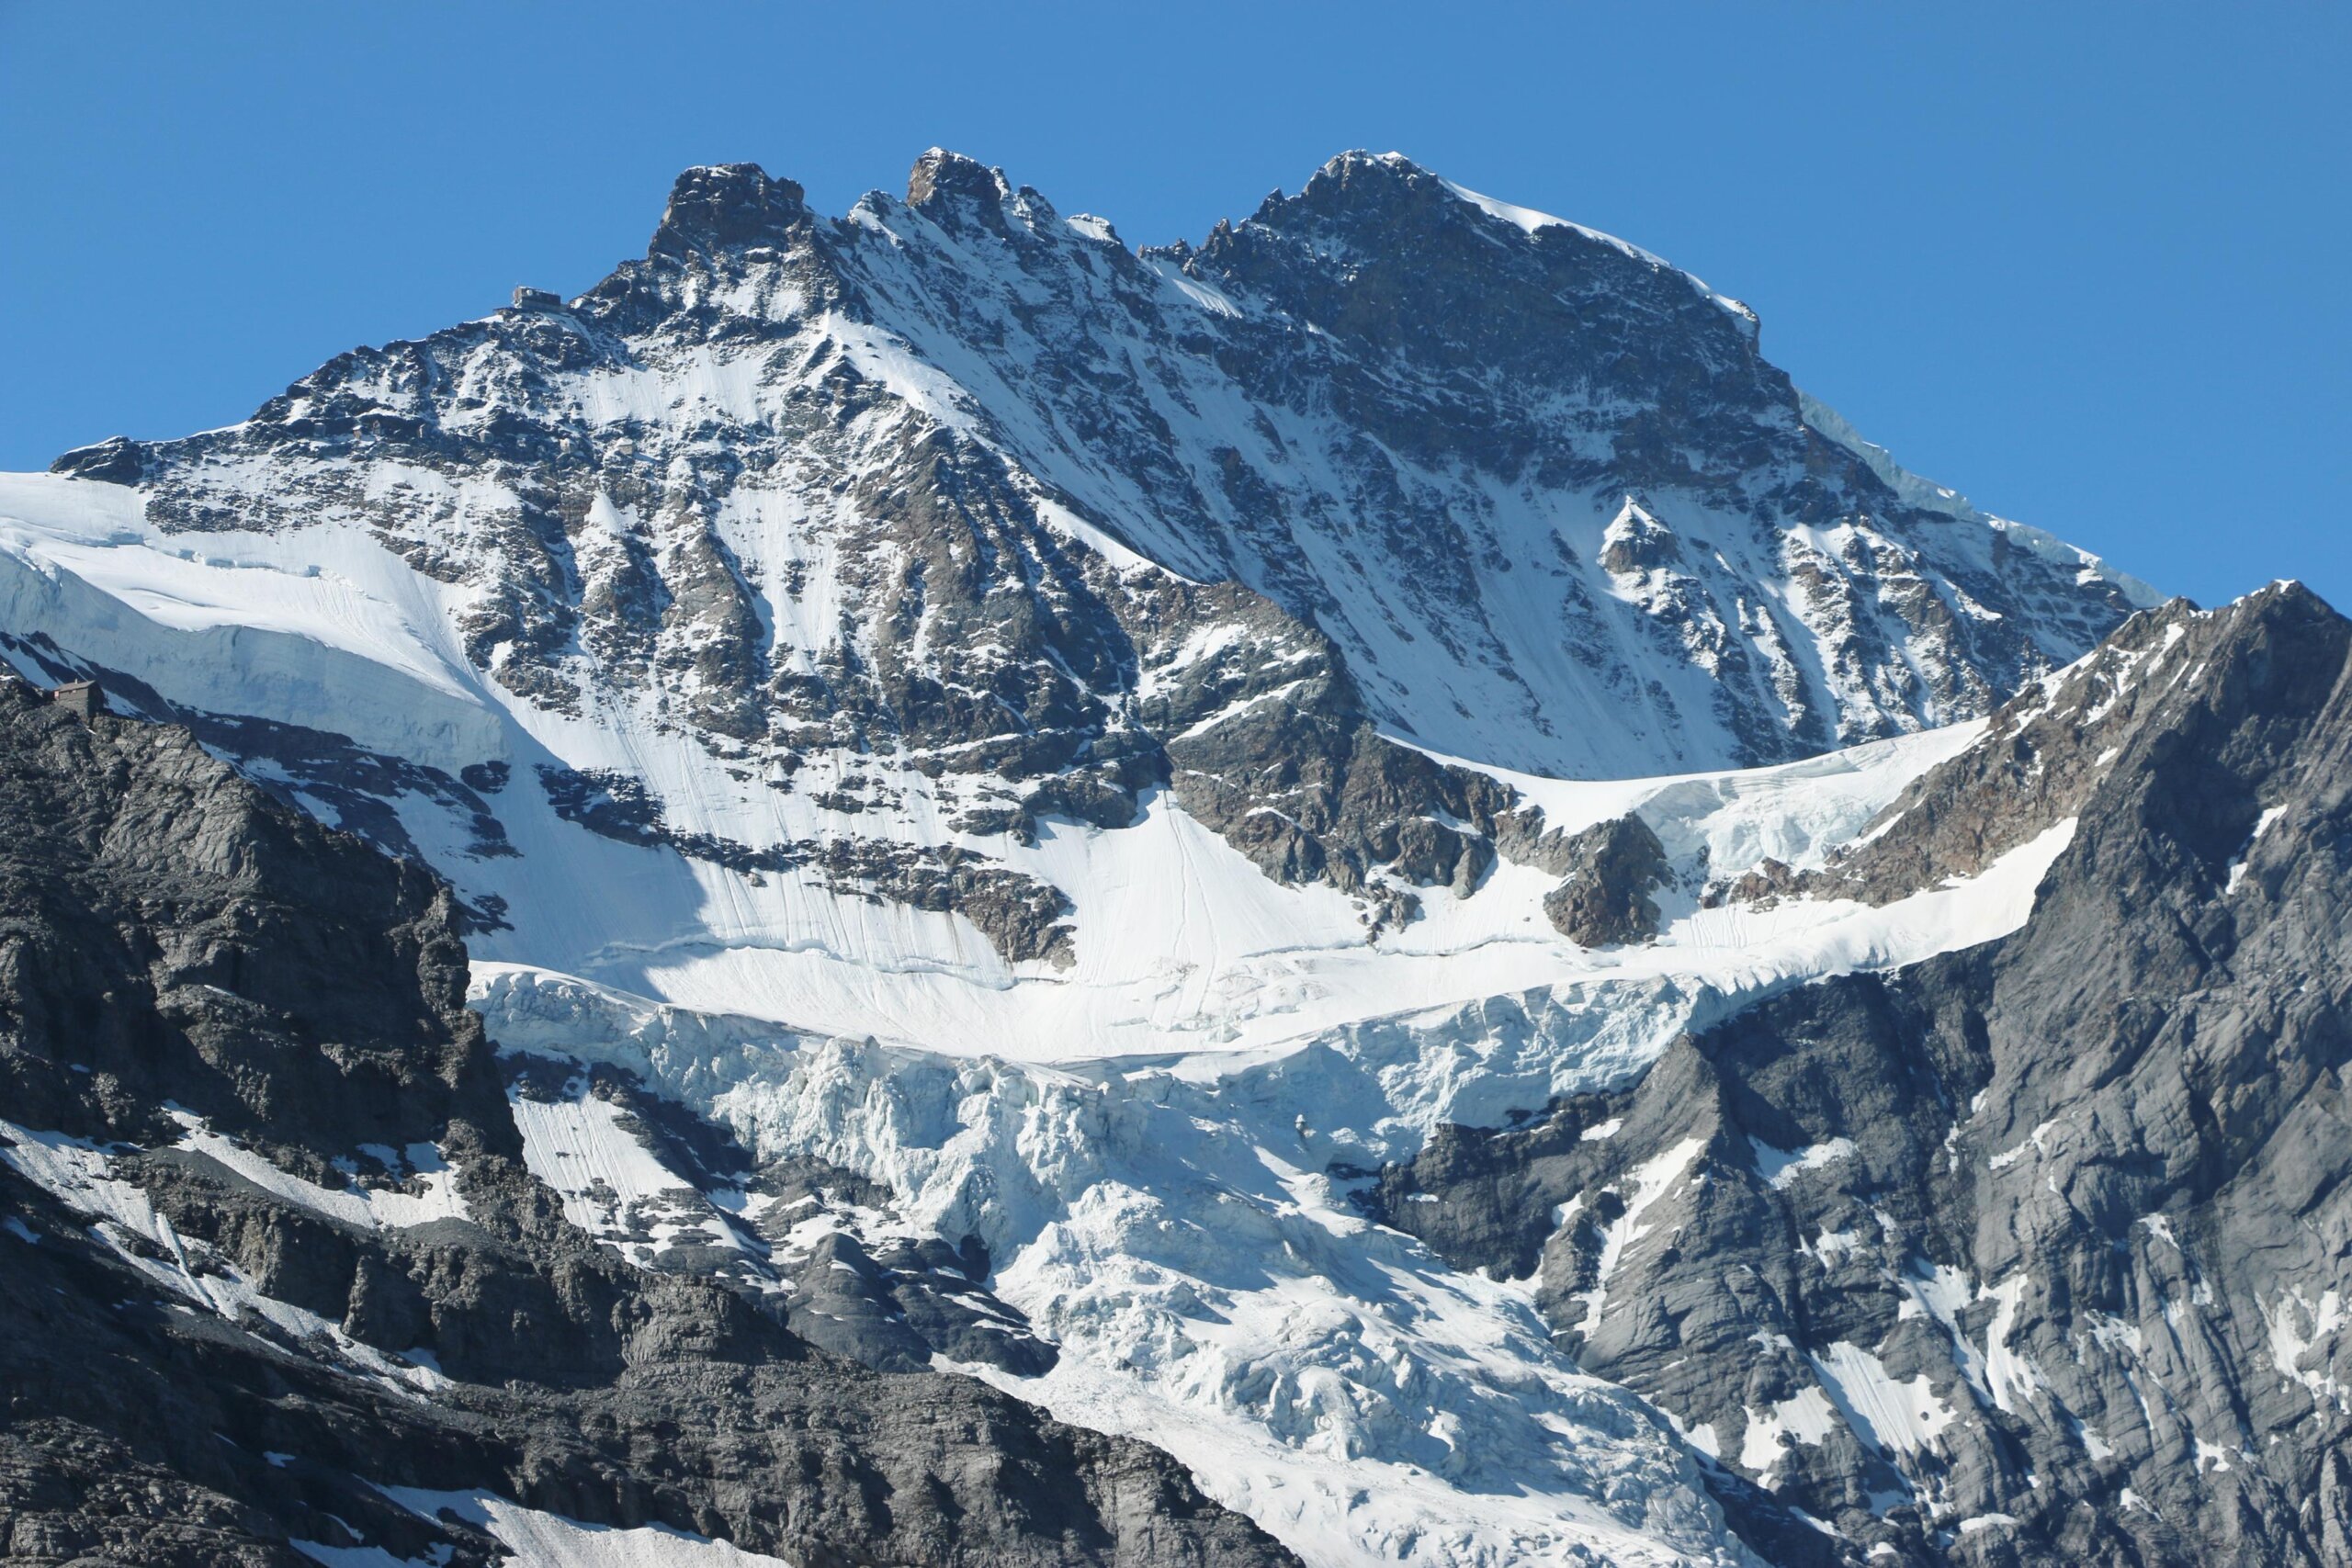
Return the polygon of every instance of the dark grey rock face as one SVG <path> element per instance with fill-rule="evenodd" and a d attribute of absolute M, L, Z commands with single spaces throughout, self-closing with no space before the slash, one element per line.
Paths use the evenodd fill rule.
<path fill-rule="evenodd" d="M 1587 1367 L 1653 1398 L 1765 1509 L 1804 1509 L 1842 1533 L 1808 1543 L 1824 1559 L 2027 1563 L 2352 1562 L 2344 1454 L 2352 1424 L 2345 1366 L 2352 1145 L 2342 1077 L 2352 1046 L 2345 891 L 2352 873 L 2352 625 L 2290 585 L 2205 616 L 2179 608 L 2133 623 L 2078 679 L 2004 716 L 1983 743 L 1924 781 L 1883 839 L 1853 860 L 1910 880 L 2032 835 L 2052 812 L 2077 821 L 2023 931 L 1889 976 L 1854 975 L 1786 994 L 1675 1047 L 1618 1100 L 1566 1104 L 1527 1129 L 1452 1132 L 1378 1185 L 1379 1213 L 1462 1262 L 1531 1274 L 1562 1343 Z"/>
<path fill-rule="evenodd" d="M 1569 875 L 1544 901 L 1545 913 L 1556 930 L 1583 946 L 1593 947 L 1636 942 L 1657 934 L 1660 911 L 1650 895 L 1671 880 L 1671 869 L 1665 849 L 1653 830 L 1637 817 L 1628 816 L 1603 822 L 1568 838 L 1559 848 L 1556 859 Z"/>
<path fill-rule="evenodd" d="M 1252 1564 L 1292 1561 L 1254 1526 L 1204 1500 L 1181 1469 L 1148 1446 L 1066 1427 L 969 1380 L 922 1371 L 886 1376 L 812 1347 L 747 1280 L 632 1267 L 564 1221 L 558 1197 L 524 1170 L 501 1069 L 463 999 L 464 957 L 447 894 L 414 863 L 393 862 L 269 800 L 178 729 L 102 716 L 85 723 L 0 681 L 0 1551 L 12 1562 L 299 1565 L 291 1540 L 474 1565 L 499 1559 L 497 1542 L 465 1525 L 407 1513 L 369 1484 L 482 1489 L 587 1523 L 662 1524 L 808 1562 Z M 419 1224 L 362 1223 L 363 1201 L 424 1197 L 433 1157 L 446 1157 L 459 1208 Z M 734 1173 L 707 1128 L 648 1125 L 697 1176 Z M 267 1178 L 182 1138 L 196 1118 L 284 1174 Z M 982 1256 L 882 1258 L 901 1272 L 987 1269 Z"/>
<path fill-rule="evenodd" d="M 0 756 L 0 1098 L 11 1121 L 84 1137 L 144 1143 L 176 1137 L 165 1100 L 208 1119 L 222 1133 L 253 1139 L 301 1175 L 324 1177 L 329 1160 L 370 1143 L 399 1148 L 451 1134 L 500 1156 L 519 1151 L 478 1021 L 463 1009 L 468 963 L 446 890 L 417 863 L 391 861 L 271 801 L 206 752 L 192 732 L 103 716 L 82 723 L 13 682 L 0 682 L 0 716 L 9 731 Z M 348 909 L 357 918 L 319 921 L 320 908 Z"/>
<path fill-rule="evenodd" d="M 341 734 L 252 715 L 214 713 L 173 703 L 135 675 L 87 661 L 60 648 L 43 632 L 21 636 L 0 628 L 0 649 L 51 682 L 95 679 L 111 712 L 184 727 L 214 753 L 236 758 L 246 777 L 278 800 L 315 817 L 331 812 L 338 826 L 396 858 L 421 859 L 421 852 L 396 808 L 406 796 L 422 797 L 463 825 L 469 841 L 460 853 L 468 860 L 479 861 L 516 855 L 492 803 L 511 776 L 511 765 L 502 761 L 473 764 L 456 776 L 435 767 L 366 750 Z M 460 909 L 469 931 L 501 924 L 499 910 L 470 903 Z"/>
<path fill-rule="evenodd" d="M 2004 854 L 2079 813 L 2114 771 L 2127 767 L 2133 737 L 2146 731 L 2172 732 L 2190 723 L 2192 707 L 2206 697 L 2201 678 L 2248 656 L 2236 645 L 2248 633 L 2244 605 L 2211 615 L 2177 600 L 2132 618 L 2086 660 L 2030 687 L 1993 714 L 1984 740 L 1919 778 L 1822 870 L 1799 874 L 1772 863 L 1710 893 L 1713 898 L 1764 899 L 1787 895 L 1852 898 L 1881 905 L 1954 876 L 1974 877 Z M 2328 667 L 2338 655 L 2324 630 L 2312 630 L 2312 645 L 2295 653 Z M 2281 593 L 2291 603 L 2301 592 L 2279 590 L 2253 601 L 2266 604 Z M 2309 716 L 2296 712 L 2281 722 L 2304 722 Z"/>

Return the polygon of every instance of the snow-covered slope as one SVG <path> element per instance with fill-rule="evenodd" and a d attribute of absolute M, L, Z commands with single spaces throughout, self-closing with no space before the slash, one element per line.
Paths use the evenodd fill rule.
<path fill-rule="evenodd" d="M 0 655 L 37 680 L 98 673 L 118 710 L 178 720 L 273 791 L 443 874 L 471 913 L 478 1005 L 501 1045 L 580 1072 L 512 1101 L 526 1159 L 575 1223 L 647 1269 L 707 1252 L 773 1297 L 796 1259 L 933 1240 L 980 1249 L 983 1333 L 1023 1316 L 1057 1359 L 939 1354 L 1082 1424 L 1148 1436 L 1311 1562 L 1740 1562 L 1706 1462 L 1640 1401 L 1575 1369 L 1521 1288 L 1464 1274 L 1357 1207 L 1366 1171 L 1414 1156 L 1441 1123 L 1494 1125 L 1633 1080 L 1682 1032 L 1808 978 L 1911 963 L 2016 930 L 2068 831 L 2056 825 L 1978 869 L 1865 901 L 1729 897 L 1745 873 L 1817 871 L 1921 775 L 1977 740 L 1983 715 L 2153 598 L 2143 585 L 1903 472 L 1760 358 L 1753 313 L 1633 246 L 1454 186 L 1398 158 L 1349 154 L 1200 246 L 1140 252 L 966 159 L 928 153 L 909 187 L 830 220 L 753 168 L 690 170 L 647 254 L 570 304 L 540 295 L 423 342 L 344 355 L 238 426 L 172 443 L 107 443 L 0 483 Z M 725 1130 L 775 1189 L 748 1196 L 632 1130 L 591 1075 L 616 1070 Z"/>
<path fill-rule="evenodd" d="M 1061 894 L 1078 937 L 1070 963 L 1010 962 L 961 915 L 842 892 L 819 874 L 737 863 L 684 844 L 620 840 L 564 815 L 533 772 L 550 768 L 640 780 L 695 832 L 753 846 L 823 837 L 835 818 L 804 786 L 784 791 L 622 709 L 571 716 L 516 700 L 468 666 L 448 630 L 447 591 L 361 538 L 325 525 L 284 535 L 160 536 L 141 522 L 128 491 L 40 476 L 0 482 L 0 608 L 16 626 L 198 713 L 243 713 L 347 735 L 361 752 L 440 775 L 385 790 L 402 833 L 478 907 L 500 913 L 473 941 L 478 957 L 569 974 L 705 1010 L 757 1015 L 819 1033 L 1046 1061 L 1281 1045 L 1359 1022 L 1558 985 L 1643 984 L 1665 975 L 1736 993 L 1761 981 L 1915 955 L 1969 940 L 1974 915 L 1943 912 L 1944 893 L 1923 893 L 1917 911 L 1828 905 L 1756 917 L 1691 906 L 1700 883 L 1773 857 L 1800 863 L 1861 823 L 1910 778 L 1970 739 L 1967 724 L 1758 772 L 1600 783 L 1557 781 L 1439 759 L 1490 784 L 1555 836 L 1637 811 L 1663 836 L 1688 889 L 1653 945 L 1581 948 L 1546 919 L 1544 898 L 1561 879 L 1533 851 L 1506 852 L 1474 884 L 1420 889 L 1419 918 L 1368 933 L 1358 904 L 1329 886 L 1270 878 L 1164 787 L 1141 790 L 1135 819 L 1118 828 L 1046 817 L 1030 832 L 962 833 L 921 797 L 855 814 L 857 830 L 915 852 L 947 843 Z M 302 767 L 258 750 L 248 763 L 331 820 L 368 830 L 376 816 L 343 810 L 344 776 L 315 789 Z"/>

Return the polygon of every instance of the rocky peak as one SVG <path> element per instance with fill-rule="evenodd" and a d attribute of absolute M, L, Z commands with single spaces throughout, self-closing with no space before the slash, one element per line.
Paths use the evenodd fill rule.
<path fill-rule="evenodd" d="M 51 466 L 51 472 L 102 483 L 134 486 L 141 482 L 146 445 L 125 435 L 115 435 L 60 456 Z"/>
<path fill-rule="evenodd" d="M 1376 154 L 1362 150 L 1351 150 L 1330 159 L 1310 177 L 1296 197 L 1284 197 L 1278 192 L 1269 197 L 1253 220 L 1265 220 L 1299 209 L 1328 217 L 1394 217 L 1411 211 L 1432 212 L 1453 198 L 1445 181 L 1397 152 Z"/>
<path fill-rule="evenodd" d="M 772 178 L 756 164 L 738 164 L 689 168 L 676 179 L 660 224 L 649 246 L 648 258 L 723 251 L 780 242 L 809 220 L 803 187 L 791 180 Z"/>
<path fill-rule="evenodd" d="M 467 959 L 447 891 L 415 863 L 390 861 L 263 795 L 183 729 L 97 714 L 82 719 L 19 682 L 0 686 L 0 888 L 13 921 L 0 940 L 0 1086 L 9 1113 L 85 1135 L 140 1137 L 158 1131 L 162 1100 L 208 1118 L 220 1130 L 287 1146 L 279 1157 L 317 1162 L 370 1142 L 396 1148 L 461 1134 L 461 1141 L 511 1154 L 514 1146 L 478 1019 L 463 1007 Z M 136 1078 L 154 1090 L 155 1102 L 131 1104 L 111 1089 Z"/>
<path fill-rule="evenodd" d="M 1385 355 L 1401 354 L 1443 374 L 1508 380 L 1581 398 L 1612 394 L 1629 403 L 1673 406 L 1678 421 L 1736 409 L 1745 423 L 1767 423 L 1789 435 L 1797 430 L 1794 388 L 1758 354 L 1758 326 L 1754 312 L 1653 254 L 1594 230 L 1471 192 L 1397 155 L 1353 152 L 1327 163 L 1295 196 L 1272 195 L 1243 225 L 1210 236 L 1188 271 L 1271 299 L 1334 337 Z"/>
<path fill-rule="evenodd" d="M 1643 508 L 1633 497 L 1628 496 L 1615 519 L 1603 533 L 1602 565 L 1613 574 L 1629 575 L 1679 564 L 1682 552 L 1673 532 Z"/>
<path fill-rule="evenodd" d="M 966 155 L 934 146 L 919 156 L 909 174 L 906 199 L 908 206 L 934 216 L 947 205 L 960 200 L 994 206 L 1011 194 L 1011 186 L 1001 170 L 984 164 Z"/>
<path fill-rule="evenodd" d="M 2352 642 L 2352 625 L 2301 583 L 2283 581 L 2211 613 L 2179 598 L 2132 616 L 2089 656 L 2032 684 L 1993 714 L 1984 739 L 1915 781 L 1855 844 L 1833 852 L 1826 867 L 1800 874 L 1771 862 L 1715 894 L 1743 900 L 1793 893 L 1884 903 L 1951 877 L 1977 876 L 2003 854 L 2082 814 L 2116 781 L 2159 788 L 2172 798 L 2163 809 L 2179 825 L 2194 824 L 2199 854 L 2215 882 L 2230 878 L 2233 854 L 2245 847 L 2263 810 L 2280 804 L 2276 792 L 2248 793 L 2217 784 L 2213 771 L 2271 731 L 2304 728 L 2329 697 Z"/>

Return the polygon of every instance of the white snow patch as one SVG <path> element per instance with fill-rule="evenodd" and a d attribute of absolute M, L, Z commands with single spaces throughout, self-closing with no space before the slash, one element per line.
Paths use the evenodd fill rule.
<path fill-rule="evenodd" d="M 441 1492 L 380 1485 L 383 1495 L 423 1518 L 435 1519 L 445 1511 L 492 1536 L 509 1550 L 512 1568 L 794 1568 L 786 1559 L 742 1551 L 728 1541 L 708 1539 L 662 1525 L 628 1528 L 585 1523 L 517 1505 L 487 1491 Z"/>
<path fill-rule="evenodd" d="M 2038 1155 L 2046 1154 L 2048 1134 L 2058 1123 L 2054 1121 L 2046 1121 L 2035 1127 L 2025 1141 L 2012 1148 L 1992 1156 L 1988 1162 L 1989 1168 L 1997 1171 L 2015 1164 L 2030 1150 Z"/>
<path fill-rule="evenodd" d="M 2015 1414 L 2044 1380 L 2031 1360 L 2010 1348 L 2009 1336 L 2014 1332 L 2018 1312 L 2030 1278 L 2021 1272 L 1996 1286 L 1981 1287 L 1978 1299 L 1996 1301 L 1998 1304 L 1987 1332 L 1984 1365 L 1985 1385 L 1997 1408 Z"/>
<path fill-rule="evenodd" d="M 173 1111 L 173 1118 L 184 1130 L 176 1147 L 201 1155 L 291 1204 L 366 1230 L 409 1228 L 444 1220 L 469 1218 L 468 1206 L 457 1189 L 457 1172 L 445 1162 L 437 1145 L 416 1143 L 394 1156 L 414 1175 L 421 1192 L 354 1184 L 340 1190 L 324 1188 L 278 1168 L 260 1155 L 211 1130 L 202 1120 L 184 1111 Z"/>
<path fill-rule="evenodd" d="M 1958 1419 L 1958 1413 L 1937 1394 L 1924 1372 L 1907 1381 L 1895 1381 L 1876 1355 L 1847 1341 L 1837 1341 L 1811 1359 L 1849 1426 L 1883 1451 L 1907 1456 L 1931 1449 L 1938 1438 Z"/>
<path fill-rule="evenodd" d="M 1794 1152 L 1780 1150 L 1751 1136 L 1749 1140 L 1758 1172 L 1775 1190 L 1786 1190 L 1804 1173 L 1824 1168 L 1852 1156 L 1856 1147 L 1851 1139 L 1841 1135 Z"/>
<path fill-rule="evenodd" d="M 2342 1292 L 2332 1288 L 2319 1292 L 2315 1301 L 2308 1292 L 2291 1288 L 2276 1298 L 2267 1314 L 2269 1348 L 2274 1369 L 2306 1389 L 2315 1402 L 2333 1402 L 2341 1410 L 2352 1411 L 2352 1391 L 2335 1372 L 2333 1357 L 2323 1358 L 2315 1368 L 2302 1364 L 2314 1349 L 2339 1334 L 2352 1319 L 2347 1318 Z"/>
<path fill-rule="evenodd" d="M 1962 1519 L 1958 1527 L 1961 1535 L 1964 1537 L 1998 1528 L 2015 1528 L 2018 1522 L 2014 1517 L 2001 1513 L 1988 1513 Z"/>
<path fill-rule="evenodd" d="M 2246 873 L 2247 862 L 2254 847 L 2285 811 L 2287 807 L 2282 805 L 2267 808 L 2261 813 L 2256 825 L 2245 849 L 2228 863 L 2224 893 L 2234 893 Z"/>
<path fill-rule="evenodd" d="M 681 1241 L 741 1248 L 745 1245 L 725 1218 L 685 1179 L 664 1166 L 622 1122 L 622 1108 L 592 1093 L 584 1080 L 573 1080 L 565 1098 L 549 1100 L 511 1090 L 508 1101 L 523 1140 L 526 1167 L 560 1195 L 566 1219 L 642 1265 Z M 642 1228 L 651 1241 L 626 1240 Z"/>
<path fill-rule="evenodd" d="M 1780 1401 L 1763 1410 L 1747 1409 L 1738 1463 L 1745 1469 L 1760 1476 L 1770 1472 L 1782 1456 L 1782 1436 L 1807 1446 L 1817 1446 L 1838 1427 L 1839 1417 L 1827 1394 L 1820 1386 L 1808 1385 L 1790 1399 Z"/>
<path fill-rule="evenodd" d="M 1856 1231 L 1831 1231 L 1824 1228 L 1809 1242 L 1800 1242 L 1799 1254 L 1811 1258 L 1826 1269 L 1832 1267 L 1836 1258 L 1843 1254 L 1860 1251 L 1866 1244 L 1860 1233 Z"/>
<path fill-rule="evenodd" d="M 1705 1141 L 1695 1136 L 1685 1139 L 1636 1168 L 1632 1176 L 1634 1190 L 1621 1215 L 1607 1226 L 1591 1291 L 1575 1294 L 1586 1306 L 1586 1314 L 1576 1327 L 1588 1337 L 1596 1330 L 1605 1307 L 1608 1282 L 1629 1247 L 1649 1234 L 1651 1228 L 1640 1223 L 1647 1211 L 1670 1191 L 1704 1148 Z"/>

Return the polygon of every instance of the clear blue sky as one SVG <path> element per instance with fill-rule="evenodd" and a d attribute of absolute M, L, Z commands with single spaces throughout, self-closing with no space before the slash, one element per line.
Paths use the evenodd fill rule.
<path fill-rule="evenodd" d="M 1132 243 L 1197 236 L 1345 148 L 1398 149 L 1464 184 L 1612 231 L 1662 254 L 1761 311 L 1767 353 L 1909 466 L 2207 603 L 2293 574 L 2352 610 L 2352 6 L 2312 5 L 1221 4 L 0 4 L 0 468 L 25 468 L 113 432 L 160 437 L 234 421 L 331 354 L 486 313 L 521 282 L 572 293 L 642 247 L 673 173 L 690 164 L 749 159 L 803 182 L 820 209 L 837 212 L 937 141 L 1000 164 L 1068 210 L 1103 213 Z"/>

